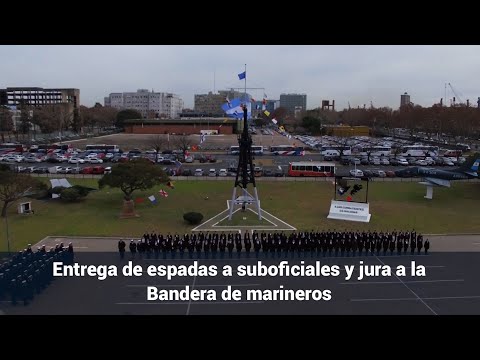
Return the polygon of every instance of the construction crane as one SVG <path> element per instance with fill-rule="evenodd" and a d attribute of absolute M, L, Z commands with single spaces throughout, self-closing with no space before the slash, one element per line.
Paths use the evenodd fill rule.
<path fill-rule="evenodd" d="M 455 92 L 455 90 L 451 84 L 452 83 L 448 83 L 448 85 L 452 91 L 455 97 L 453 99 L 452 106 L 455 106 L 455 102 L 457 98 L 459 101 L 459 105 L 464 105 L 464 104 L 461 97 L 460 96 L 456 90 Z M 467 99 L 467 106 L 469 101 Z"/>

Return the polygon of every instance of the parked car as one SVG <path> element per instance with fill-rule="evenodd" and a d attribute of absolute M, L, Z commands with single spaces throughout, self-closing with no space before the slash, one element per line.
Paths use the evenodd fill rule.
<path fill-rule="evenodd" d="M 227 170 L 228 169 L 220 169 L 218 175 L 218 176 L 225 177 L 228 175 Z"/>
<path fill-rule="evenodd" d="M 196 169 L 194 175 L 195 176 L 203 176 L 203 170 L 201 169 Z"/>
<path fill-rule="evenodd" d="M 358 169 L 354 170 L 352 170 L 354 169 L 350 170 L 350 175 L 356 177 L 363 177 L 364 175 L 363 171 Z"/>
<path fill-rule="evenodd" d="M 216 170 L 214 169 L 210 169 L 208 175 L 209 177 L 213 177 L 217 176 Z"/>
<path fill-rule="evenodd" d="M 263 169 L 260 167 L 256 166 L 255 168 L 254 166 L 254 176 L 257 177 L 261 177 L 263 174 Z"/>
<path fill-rule="evenodd" d="M 96 166 L 92 168 L 92 174 L 104 174 L 105 168 L 102 166 Z"/>
<path fill-rule="evenodd" d="M 274 175 L 274 174 L 273 170 L 269 169 L 265 169 L 263 172 L 263 176 L 268 177 L 273 177 Z"/>
<path fill-rule="evenodd" d="M 387 171 L 385 172 L 387 177 L 394 177 L 396 176 L 394 171 Z"/>
<path fill-rule="evenodd" d="M 186 169 L 182 171 L 182 176 L 191 176 L 193 175 L 191 170 L 190 169 Z"/>
<path fill-rule="evenodd" d="M 91 167 L 86 167 L 81 170 L 81 174 L 92 174 L 93 168 Z"/>

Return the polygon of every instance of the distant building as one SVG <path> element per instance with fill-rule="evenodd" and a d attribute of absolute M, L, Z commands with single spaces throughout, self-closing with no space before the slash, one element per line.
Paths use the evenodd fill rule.
<path fill-rule="evenodd" d="M 73 88 L 59 88 L 49 89 L 37 87 L 8 87 L 5 89 L 0 89 L 0 106 L 7 106 L 10 110 L 12 114 L 13 126 L 13 130 L 17 131 L 21 123 L 20 119 L 21 113 L 21 106 L 24 105 L 31 107 L 39 107 L 51 105 L 55 105 L 63 108 L 66 114 L 73 119 L 79 114 L 80 102 L 80 90 Z M 36 126 L 29 122 L 30 130 L 36 130 Z M 29 118 L 33 116 L 33 112 L 30 108 Z"/>
<path fill-rule="evenodd" d="M 80 108 L 80 89 L 66 88 L 46 89 L 38 87 L 9 87 L 5 89 L 0 89 L 0 105 L 12 107 L 16 107 L 23 104 L 29 106 L 40 107 L 44 105 L 57 105 L 61 104 L 67 107 L 70 113 L 72 113 Z"/>
<path fill-rule="evenodd" d="M 298 107 L 301 107 L 302 111 L 305 111 L 307 106 L 307 95 L 305 94 L 281 94 L 280 97 L 280 107 L 283 107 L 287 109 L 289 114 L 294 115 Z"/>
<path fill-rule="evenodd" d="M 407 92 L 406 92 L 402 95 L 401 96 L 400 103 L 400 107 L 407 105 L 411 104 L 410 103 L 410 94 L 409 96 Z"/>
<path fill-rule="evenodd" d="M 205 114 L 209 116 L 223 116 L 224 114 L 222 109 L 222 105 L 226 103 L 227 96 L 229 100 L 236 98 L 244 99 L 244 93 L 232 90 L 220 90 L 217 95 L 211 92 L 207 94 L 198 94 L 194 95 L 194 108 L 195 112 Z M 251 97 L 248 93 L 246 97 Z"/>
<path fill-rule="evenodd" d="M 257 117 L 264 111 L 263 108 L 263 100 L 261 101 L 255 101 L 252 105 L 252 115 L 253 117 Z M 265 111 L 266 109 L 269 113 L 273 113 L 275 109 L 279 108 L 279 101 L 277 100 L 267 100 L 265 106 Z"/>
<path fill-rule="evenodd" d="M 339 137 L 364 136 L 369 136 L 370 134 L 370 128 L 366 126 L 338 126 L 334 125 L 336 126 L 326 126 L 326 131 L 327 135 Z"/>
<path fill-rule="evenodd" d="M 103 100 L 106 107 L 112 107 L 118 110 L 129 109 L 133 109 L 139 111 L 142 115 L 143 118 L 178 118 L 183 109 L 183 100 L 176 94 L 162 92 L 157 93 L 152 90 L 151 92 L 146 89 L 140 89 L 135 92 L 112 93 Z"/>

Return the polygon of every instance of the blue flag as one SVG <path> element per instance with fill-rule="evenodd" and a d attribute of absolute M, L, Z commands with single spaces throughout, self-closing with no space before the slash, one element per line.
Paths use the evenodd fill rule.
<path fill-rule="evenodd" d="M 243 72 L 239 74 L 238 73 L 239 80 L 245 79 L 246 77 L 246 71 Z"/>
<path fill-rule="evenodd" d="M 237 98 L 232 100 L 231 99 L 230 103 L 226 103 L 222 106 L 222 110 L 225 112 L 228 117 L 239 119 L 243 119 L 244 113 L 242 106 L 243 104 L 241 100 L 242 99 Z M 251 102 L 246 102 L 247 108 L 247 118 L 251 118 Z"/>

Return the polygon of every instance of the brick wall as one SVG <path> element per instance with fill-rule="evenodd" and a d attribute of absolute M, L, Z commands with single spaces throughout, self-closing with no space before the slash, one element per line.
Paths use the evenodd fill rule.
<path fill-rule="evenodd" d="M 160 124 L 158 125 L 144 125 L 143 127 L 140 125 L 129 125 L 125 127 L 125 132 L 135 134 L 164 134 L 168 133 L 173 134 L 173 133 L 178 134 L 200 134 L 200 130 L 218 130 L 220 134 L 233 134 L 233 125 L 223 125 L 220 129 L 218 124 L 207 126 L 209 125 L 173 124 Z"/>

